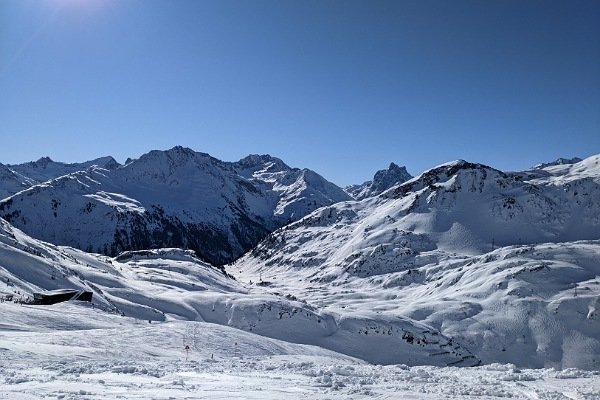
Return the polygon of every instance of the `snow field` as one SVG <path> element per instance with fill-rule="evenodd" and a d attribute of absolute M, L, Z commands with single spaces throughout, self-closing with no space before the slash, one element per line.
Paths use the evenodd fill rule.
<path fill-rule="evenodd" d="M 11 303 L 2 303 L 0 309 L 10 322 L 0 332 L 0 399 L 13 400 L 50 398 L 55 399 L 220 399 L 240 398 L 249 399 L 312 398 L 319 399 L 343 398 L 473 399 L 596 399 L 600 397 L 600 373 L 595 371 L 540 369 L 519 369 L 511 364 L 494 364 L 471 368 L 393 365 L 389 366 L 374 365 L 317 347 L 293 344 L 223 326 L 200 322 L 178 321 L 148 323 L 128 317 L 117 317 L 74 303 L 57 304 L 51 307 L 22 306 Z M 37 322 L 54 320 L 56 327 L 48 325 L 35 328 Z M 26 320 L 32 330 L 22 330 L 19 319 Z M 187 362 L 184 347 L 187 343 L 191 348 Z M 92 329 L 80 329 L 85 320 Z"/>

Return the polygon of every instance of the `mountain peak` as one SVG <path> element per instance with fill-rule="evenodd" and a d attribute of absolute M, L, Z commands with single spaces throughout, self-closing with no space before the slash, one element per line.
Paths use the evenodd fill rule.
<path fill-rule="evenodd" d="M 537 165 L 532 168 L 534 169 L 543 169 L 552 166 L 575 164 L 580 162 L 584 160 L 578 157 L 574 157 L 569 159 L 567 158 L 559 158 L 554 161 L 547 163 L 542 163 Z"/>
<path fill-rule="evenodd" d="M 177 145 L 170 149 L 166 150 L 166 153 L 176 154 L 195 155 L 196 153 L 193 149 L 179 145 Z"/>
<path fill-rule="evenodd" d="M 54 163 L 54 161 L 50 158 L 51 157 L 45 156 L 38 159 L 38 160 L 34 162 L 35 165 L 39 167 L 45 167 L 49 164 Z"/>
<path fill-rule="evenodd" d="M 81 164 L 81 166 L 90 166 L 88 167 L 97 166 L 106 169 L 111 170 L 115 169 L 121 166 L 112 156 L 106 156 L 104 157 L 100 157 L 90 161 Z M 78 165 L 79 164 L 74 164 L 74 166 Z"/>
<path fill-rule="evenodd" d="M 267 154 L 257 155 L 259 154 L 251 154 L 231 164 L 239 175 L 250 177 L 256 173 L 261 171 L 265 173 L 273 173 L 293 170 L 280 159 Z"/>
<path fill-rule="evenodd" d="M 368 181 L 360 185 L 356 185 L 350 186 L 345 189 L 354 199 L 359 200 L 369 197 L 373 197 L 382 193 L 393 186 L 403 183 L 412 178 L 404 166 L 401 167 L 391 161 L 388 168 L 376 172 L 372 181 Z"/>
<path fill-rule="evenodd" d="M 272 156 L 268 154 L 261 154 L 263 155 L 255 154 L 251 154 L 239 160 L 236 164 L 243 166 L 251 167 L 264 165 L 268 163 L 274 163 L 279 165 L 283 165 L 287 166 L 281 159 Z"/>
<path fill-rule="evenodd" d="M 144 154 L 137 159 L 128 159 L 125 164 L 129 166 L 134 164 L 143 165 L 156 163 L 163 164 L 167 164 L 171 167 L 183 165 L 191 161 L 198 160 L 205 160 L 218 161 L 208 154 L 194 151 L 193 149 L 179 145 L 166 150 L 152 150 Z"/>

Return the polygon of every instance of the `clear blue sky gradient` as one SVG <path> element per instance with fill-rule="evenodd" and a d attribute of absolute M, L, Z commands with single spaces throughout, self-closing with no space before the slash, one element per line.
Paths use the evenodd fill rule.
<path fill-rule="evenodd" d="M 0 162 L 7 164 L 33 160 L 46 155 L 58 161 L 75 162 L 112 154 L 119 162 L 151 150 L 183 145 L 231 162 L 251 153 L 271 153 L 293 166 L 312 168 L 339 185 L 362 182 L 393 160 L 415 174 L 446 161 L 461 158 L 513 171 L 560 157 L 585 156 L 600 153 L 600 1 L 531 1 L 527 0 L 469 1 L 332 1 L 36 0 L 0 0 Z"/>

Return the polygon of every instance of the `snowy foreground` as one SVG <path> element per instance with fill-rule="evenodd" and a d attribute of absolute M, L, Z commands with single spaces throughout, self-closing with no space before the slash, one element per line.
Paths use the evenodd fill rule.
<path fill-rule="evenodd" d="M 600 399 L 600 372 L 571 369 L 518 369 L 510 364 L 495 364 L 471 368 L 396 365 L 386 366 L 375 365 L 314 346 L 292 344 L 224 326 L 201 322 L 171 321 L 151 323 L 107 313 L 83 304 L 65 303 L 47 307 L 0 303 L 0 399 L 133 399 L 224 399 L 339 398 L 454 399 L 471 398 L 491 399 L 500 398 L 533 399 Z M 185 344 L 191 348 L 186 362 Z"/>

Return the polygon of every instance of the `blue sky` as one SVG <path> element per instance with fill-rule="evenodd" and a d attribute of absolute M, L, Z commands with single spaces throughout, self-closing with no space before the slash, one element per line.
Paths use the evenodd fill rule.
<path fill-rule="evenodd" d="M 600 152 L 600 1 L 480 1 L 325 1 L 43 0 L 0 0 L 0 163 L 20 163 L 48 155 L 58 161 L 74 162 L 112 154 L 119 162 L 151 150 L 183 145 L 231 162 L 251 153 L 269 153 L 294 166 L 312 168 L 339 185 L 362 182 L 392 161 L 406 166 L 412 174 L 459 157 L 510 171 L 560 157 L 587 156 Z"/>

